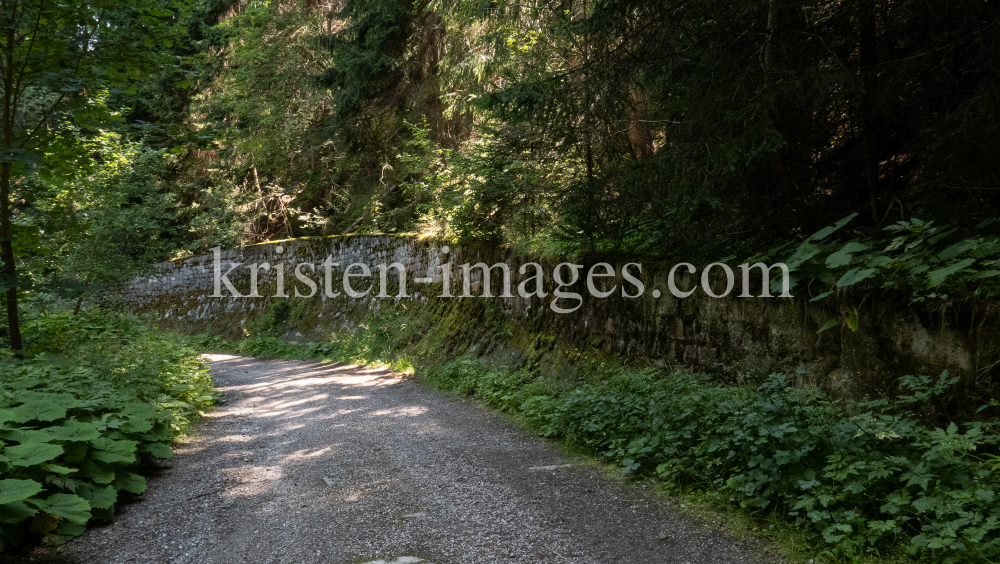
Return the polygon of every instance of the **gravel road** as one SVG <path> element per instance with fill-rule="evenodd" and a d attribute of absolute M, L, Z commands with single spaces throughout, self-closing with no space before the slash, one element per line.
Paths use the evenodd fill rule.
<path fill-rule="evenodd" d="M 197 434 L 180 446 L 170 464 L 151 479 L 142 501 L 123 507 L 111 525 L 93 528 L 67 545 L 58 557 L 41 559 L 70 564 L 153 563 L 160 564 L 397 563 L 469 564 L 492 563 L 763 563 L 776 561 L 761 549 L 695 523 L 640 487 L 627 487 L 596 468 L 571 463 L 553 447 L 471 401 L 442 394 L 383 370 L 297 361 L 268 361 L 228 355 L 208 355 L 217 385 L 226 399 L 197 429 Z"/>

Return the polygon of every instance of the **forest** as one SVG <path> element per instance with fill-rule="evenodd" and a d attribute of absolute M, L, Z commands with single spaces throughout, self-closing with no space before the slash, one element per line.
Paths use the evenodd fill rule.
<path fill-rule="evenodd" d="M 37 0 L 4 1 L 9 35 L 3 38 L 4 111 L 1 238 L 8 323 L 3 338 L 20 350 L 16 302 L 51 297 L 79 300 L 157 261 L 279 238 L 352 233 L 410 233 L 515 246 L 554 254 L 611 252 L 702 263 L 768 256 L 785 259 L 805 277 L 817 277 L 832 288 L 861 282 L 904 292 L 913 299 L 993 295 L 997 257 L 998 63 L 1000 8 L 987 1 L 933 2 L 742 0 L 714 3 L 609 0 L 520 3 L 491 1 L 111 0 L 64 6 Z M 853 215 L 835 239 L 800 247 L 807 235 Z"/>
<path fill-rule="evenodd" d="M 94 308 L 102 293 L 162 262 L 270 241 L 355 234 L 396 234 L 553 257 L 632 257 L 668 262 L 783 261 L 802 301 L 832 300 L 848 289 L 910 305 L 982 302 L 1000 296 L 1000 7 L 996 0 L 724 0 L 87 0 L 0 0 L 0 288 L 6 297 L 0 305 L 0 548 L 18 543 L 23 529 L 57 543 L 79 535 L 90 518 L 109 518 L 118 497 L 146 489 L 136 461 L 170 454 L 170 445 L 217 397 L 190 341 L 160 338 L 146 323 Z M 698 406 L 691 425 L 741 425 L 741 414 L 772 401 L 774 425 L 792 426 L 800 415 L 819 421 L 804 443 L 832 457 L 844 454 L 827 437 L 854 444 L 844 416 L 818 395 L 798 396 L 777 375 L 752 393 L 697 379 L 662 383 L 648 370 L 615 372 L 621 402 L 639 411 L 604 413 L 602 384 L 532 396 L 524 389 L 533 376 L 447 358 L 428 378 L 535 421 L 544 434 L 572 436 L 630 472 L 645 464 L 674 480 L 673 464 L 708 463 L 698 480 L 723 492 L 741 491 L 786 512 L 837 502 L 839 508 L 808 513 L 832 558 L 853 559 L 906 545 L 927 561 L 976 562 L 1000 555 L 1000 522 L 987 481 L 997 479 L 996 422 L 932 431 L 921 426 L 918 404 L 946 393 L 950 377 L 907 376 L 898 398 L 873 405 L 920 439 L 865 470 L 883 497 L 838 489 L 859 466 L 811 460 L 810 479 L 787 479 L 778 492 L 763 478 L 732 485 L 724 467 L 713 470 L 716 437 L 672 428 L 669 440 L 688 444 L 692 454 L 655 458 L 668 415 L 624 430 L 616 444 L 593 434 L 592 421 L 634 417 L 652 397 Z M 821 483 L 817 468 L 838 476 L 825 502 L 795 485 Z M 930 465 L 943 474 L 960 461 L 962 483 L 930 485 Z M 921 484 L 926 507 L 893 496 Z M 703 400 L 706 388 L 732 408 L 723 415 Z M 895 431 L 884 424 L 864 439 L 874 445 Z M 998 401 L 988 398 L 977 414 L 993 416 Z M 758 464 L 747 442 L 738 442 L 747 464 Z M 858 309 L 838 321 L 857 331 Z M 364 364 L 368 359 L 352 352 L 336 359 Z M 773 441 L 774 461 L 790 455 Z M 257 354 L 250 338 L 237 352 Z M 288 344 L 269 342 L 288 357 Z"/>

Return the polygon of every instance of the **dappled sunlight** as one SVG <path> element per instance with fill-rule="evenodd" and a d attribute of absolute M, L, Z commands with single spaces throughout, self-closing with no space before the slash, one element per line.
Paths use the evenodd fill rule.
<path fill-rule="evenodd" d="M 215 440 L 221 442 L 237 443 L 244 442 L 250 442 L 254 440 L 254 438 L 248 435 L 244 434 L 235 434 L 216 438 Z"/>
<path fill-rule="evenodd" d="M 322 400 L 328 398 L 328 394 L 318 394 L 311 397 L 289 402 L 285 402 L 275 405 L 265 405 L 266 408 L 273 409 L 285 409 L 314 401 Z"/>
<path fill-rule="evenodd" d="M 428 408 L 424 406 L 410 406 L 409 407 L 405 407 L 376 411 L 371 415 L 380 417 L 389 416 L 397 417 L 402 416 L 418 416 L 427 412 Z"/>
<path fill-rule="evenodd" d="M 182 453 L 190 457 L 187 468 L 200 468 L 215 475 L 219 483 L 210 494 L 219 503 L 250 503 L 255 514 L 288 517 L 299 513 L 328 512 L 349 507 L 366 512 L 381 504 L 398 482 L 391 460 L 366 465 L 360 473 L 343 473 L 345 456 L 357 457 L 357 449 L 382 453 L 383 445 L 362 439 L 365 429 L 387 425 L 392 419 L 425 416 L 431 408 L 427 405 L 387 404 L 379 402 L 377 392 L 405 382 L 389 370 L 293 361 L 263 361 L 222 354 L 204 355 L 211 363 L 219 390 L 225 393 L 223 402 L 206 416 L 212 420 L 209 434 L 193 440 Z"/>
<path fill-rule="evenodd" d="M 284 457 L 283 458 L 284 461 L 297 461 L 316 457 L 333 451 L 329 446 L 310 452 L 307 450 L 300 450 Z"/>
<path fill-rule="evenodd" d="M 213 363 L 217 362 L 219 363 L 227 361 L 232 361 L 244 359 L 244 357 L 234 355 L 226 354 L 209 353 L 201 355 L 201 358 Z"/>

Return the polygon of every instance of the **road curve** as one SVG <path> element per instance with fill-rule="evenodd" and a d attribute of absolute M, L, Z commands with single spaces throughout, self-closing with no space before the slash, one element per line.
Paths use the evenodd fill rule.
<path fill-rule="evenodd" d="M 93 528 L 64 547 L 56 561 L 71 564 L 195 564 L 426 563 L 441 564 L 522 563 L 597 563 L 758 564 L 775 561 L 758 548 L 692 522 L 640 488 L 628 488 L 592 467 L 571 464 L 549 445 L 471 401 L 442 394 L 383 370 L 298 361 L 262 360 L 221 354 L 207 355 L 218 388 L 225 393 L 224 402 L 198 427 L 196 435 L 177 447 L 175 458 L 151 480 L 142 501 L 123 507 L 111 525 Z"/>

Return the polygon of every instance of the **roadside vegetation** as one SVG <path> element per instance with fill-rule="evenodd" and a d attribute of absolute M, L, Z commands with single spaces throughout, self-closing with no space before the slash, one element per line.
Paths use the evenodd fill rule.
<path fill-rule="evenodd" d="M 203 410 L 216 401 L 208 371 L 195 350 L 169 340 L 137 316 L 89 309 L 74 317 L 69 311 L 35 312 L 25 330 L 33 346 L 24 360 L 13 359 L 9 353 L 0 354 L 0 553 L 36 543 L 59 544 L 82 533 L 89 522 L 111 520 L 116 503 L 132 498 L 147 489 L 143 474 L 155 466 L 155 459 L 172 458 L 172 442 L 187 431 Z"/>

